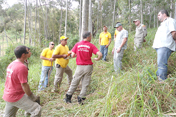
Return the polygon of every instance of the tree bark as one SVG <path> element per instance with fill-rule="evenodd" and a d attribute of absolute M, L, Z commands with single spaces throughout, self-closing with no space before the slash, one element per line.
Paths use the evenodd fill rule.
<path fill-rule="evenodd" d="M 82 28 L 82 0 L 80 0 L 79 7 L 79 40 L 83 39 L 82 38 L 81 36 L 82 32 L 81 34 Z"/>
<path fill-rule="evenodd" d="M 116 0 L 114 0 L 114 6 L 113 13 L 113 17 L 112 21 L 113 19 L 112 24 L 112 28 L 114 26 L 115 18 L 115 12 Z"/>
<path fill-rule="evenodd" d="M 83 14 L 82 14 L 82 35 L 83 35 L 83 34 L 85 31 L 88 31 L 88 10 L 89 9 L 88 6 L 89 6 L 89 3 L 88 2 L 89 2 L 88 0 L 83 0 Z M 82 36 L 81 37 L 82 37 Z"/>
<path fill-rule="evenodd" d="M 143 23 L 143 5 L 142 0 L 140 0 L 140 7 L 141 19 L 141 23 Z"/>
<path fill-rule="evenodd" d="M 89 0 L 89 30 L 91 33 L 92 35 L 92 4 L 91 0 Z"/>
<path fill-rule="evenodd" d="M 25 15 L 24 22 L 24 35 L 23 44 L 25 44 L 26 32 L 26 22 L 27 10 L 27 0 L 25 0 L 25 12 L 24 17 Z"/>
<path fill-rule="evenodd" d="M 131 0 L 129 0 L 129 32 L 131 32 Z"/>
<path fill-rule="evenodd" d="M 62 2 L 61 4 L 61 15 L 60 22 L 59 35 L 59 39 L 61 35 L 62 22 L 62 11 L 63 13 L 62 6 Z M 60 42 L 61 41 L 58 41 L 58 45 Z"/>
<path fill-rule="evenodd" d="M 65 35 L 66 37 L 67 27 L 67 18 L 68 6 L 68 0 L 66 0 L 66 10 L 65 23 Z"/>
<path fill-rule="evenodd" d="M 34 40 L 36 40 L 37 27 L 37 21 L 38 15 L 37 14 L 38 4 L 38 0 L 36 0 L 36 4 L 35 13 L 35 29 Z M 34 41 L 34 45 L 35 47 L 35 43 Z"/>

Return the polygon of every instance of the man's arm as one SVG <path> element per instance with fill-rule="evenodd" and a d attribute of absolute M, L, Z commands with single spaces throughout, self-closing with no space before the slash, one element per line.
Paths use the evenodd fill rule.
<path fill-rule="evenodd" d="M 95 54 L 98 55 L 98 58 L 94 58 L 94 60 L 98 61 L 99 60 L 102 58 L 102 53 L 99 51 Z"/>
<path fill-rule="evenodd" d="M 110 45 L 111 41 L 111 38 L 109 38 L 109 42 L 107 46 L 106 44 L 106 48 Z"/>
<path fill-rule="evenodd" d="M 99 36 L 99 45 L 101 45 L 101 38 Z"/>
<path fill-rule="evenodd" d="M 63 55 L 52 55 L 52 58 L 66 58 L 68 56 L 65 54 Z"/>
<path fill-rule="evenodd" d="M 174 40 L 176 40 L 176 31 L 172 31 L 171 33 Z"/>
<path fill-rule="evenodd" d="M 123 39 L 121 44 L 118 50 L 117 49 L 117 53 L 119 53 L 121 49 L 125 44 L 127 41 L 127 37 Z"/>
<path fill-rule="evenodd" d="M 142 26 L 143 30 L 144 37 L 148 36 L 147 35 L 147 29 L 145 25 Z"/>
<path fill-rule="evenodd" d="M 44 60 L 54 61 L 56 59 L 52 58 L 47 58 L 41 55 L 40 58 Z"/>
<path fill-rule="evenodd" d="M 21 85 L 24 92 L 29 96 L 33 93 L 31 91 L 28 83 L 22 83 Z"/>

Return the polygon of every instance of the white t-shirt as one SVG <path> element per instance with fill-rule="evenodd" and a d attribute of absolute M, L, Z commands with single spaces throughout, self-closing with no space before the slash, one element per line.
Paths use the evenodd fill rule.
<path fill-rule="evenodd" d="M 169 17 L 161 23 L 155 35 L 155 40 L 154 38 L 153 46 L 151 47 L 156 48 L 166 47 L 172 50 L 173 51 L 175 51 L 175 42 L 173 38 L 171 33 L 172 31 L 176 31 L 176 20 L 172 18 Z"/>
<path fill-rule="evenodd" d="M 120 31 L 116 37 L 115 45 L 115 49 L 119 49 L 120 45 L 121 45 L 124 38 L 128 38 L 128 32 L 129 31 L 127 31 L 124 29 Z M 126 43 L 124 45 L 121 49 L 127 49 L 127 43 L 128 39 L 127 39 Z"/>

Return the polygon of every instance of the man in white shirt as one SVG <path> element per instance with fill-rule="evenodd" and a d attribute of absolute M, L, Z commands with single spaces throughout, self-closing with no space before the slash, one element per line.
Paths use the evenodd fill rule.
<path fill-rule="evenodd" d="M 157 76 L 160 81 L 168 79 L 167 78 L 167 63 L 169 58 L 171 54 L 171 53 L 175 51 L 175 41 L 173 40 L 176 40 L 176 20 L 172 18 L 170 18 L 168 12 L 165 10 L 161 10 L 158 14 L 158 20 L 162 22 L 161 23 L 155 35 L 155 37 L 152 48 L 156 49 L 157 55 L 157 66 L 158 64 Z"/>
<path fill-rule="evenodd" d="M 121 23 L 119 22 L 117 22 L 115 27 L 113 28 L 116 28 L 119 32 L 117 36 L 116 35 L 116 39 L 114 47 L 112 51 L 112 54 L 114 54 L 114 58 L 113 56 L 114 62 L 114 70 L 118 73 L 120 73 L 122 61 L 124 50 L 128 48 L 127 47 L 128 33 L 129 32 L 124 29 L 123 28 Z"/>

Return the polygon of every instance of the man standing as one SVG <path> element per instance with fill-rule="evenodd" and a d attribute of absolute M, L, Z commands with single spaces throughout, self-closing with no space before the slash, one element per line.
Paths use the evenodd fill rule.
<path fill-rule="evenodd" d="M 39 98 L 32 93 L 30 89 L 29 85 L 27 81 L 28 70 L 26 66 L 25 67 L 24 62 L 28 57 L 28 50 L 26 46 L 18 46 L 14 51 L 15 55 L 17 59 L 11 63 L 9 65 L 7 68 L 7 72 L 5 86 L 3 97 L 3 98 L 6 102 L 5 113 L 4 117 L 15 117 L 17 112 L 19 108 L 26 111 L 26 112 L 31 114 L 31 116 L 40 117 L 41 115 L 41 106 L 35 101 L 38 101 Z"/>
<path fill-rule="evenodd" d="M 111 41 L 111 34 L 107 31 L 107 27 L 105 25 L 103 28 L 103 32 L 101 33 L 99 37 L 100 51 L 101 52 L 103 56 L 102 58 L 105 62 L 106 61 L 106 57 L 108 52 L 108 46 L 110 45 Z"/>
<path fill-rule="evenodd" d="M 120 73 L 122 61 L 124 50 L 128 48 L 127 47 L 128 33 L 129 32 L 124 29 L 123 28 L 121 23 L 119 21 L 114 28 L 116 28 L 119 32 L 119 33 L 116 37 L 116 39 L 114 47 L 112 51 L 112 54 L 114 54 L 114 58 L 113 56 L 114 62 L 114 70 L 118 73 Z"/>
<path fill-rule="evenodd" d="M 40 91 L 44 90 L 47 86 L 48 82 L 48 78 L 50 75 L 53 69 L 53 64 L 54 58 L 52 58 L 52 55 L 54 51 L 53 49 L 54 47 L 54 42 L 50 42 L 49 44 L 49 48 L 47 48 L 43 49 L 42 53 L 41 53 L 40 57 L 43 61 L 42 66 L 41 77 L 38 88 L 38 91 Z"/>
<path fill-rule="evenodd" d="M 87 87 L 89 86 L 91 78 L 91 76 L 93 69 L 93 63 L 91 59 L 92 55 L 92 53 L 98 55 L 98 58 L 95 58 L 93 59 L 97 61 L 100 60 L 102 56 L 101 52 L 96 48 L 96 46 L 91 43 L 90 44 L 91 38 L 91 33 L 89 32 L 85 32 L 83 35 L 83 41 L 76 43 L 72 50 L 72 57 L 76 57 L 74 56 L 77 55 L 76 61 L 77 67 L 74 76 L 73 81 L 72 81 L 68 91 L 66 94 L 66 98 L 65 99 L 66 103 L 71 103 L 71 99 L 74 92 L 78 86 L 78 85 L 81 80 L 82 84 L 82 88 L 79 97 L 78 95 L 78 100 L 79 104 L 83 104 L 82 101 L 86 99 L 86 95 Z"/>
<path fill-rule="evenodd" d="M 132 22 L 135 23 L 136 27 L 136 31 L 134 41 L 134 51 L 135 51 L 140 48 L 142 47 L 142 43 L 145 42 L 145 38 L 147 35 L 147 30 L 145 25 L 141 24 L 139 19 L 137 19 Z"/>
<path fill-rule="evenodd" d="M 175 51 L 175 41 L 173 40 L 176 40 L 176 20 L 169 17 L 169 15 L 167 11 L 165 10 L 161 10 L 158 14 L 158 19 L 161 23 L 155 35 L 155 37 L 152 48 L 156 49 L 157 55 L 157 66 L 158 64 L 157 76 L 160 81 L 167 79 L 167 63 L 169 58 L 171 54 L 171 53 Z"/>
<path fill-rule="evenodd" d="M 58 92 L 58 84 L 60 88 L 60 86 L 62 81 L 64 71 L 68 76 L 68 83 L 70 86 L 72 79 L 72 71 L 68 65 L 69 61 L 68 59 L 65 59 L 69 53 L 69 49 L 67 45 L 67 40 L 68 38 L 64 36 L 61 36 L 60 38 L 61 44 L 58 45 L 55 49 L 52 57 L 55 58 L 56 58 L 56 73 L 54 83 L 54 90 L 52 91 L 57 92 Z"/>

